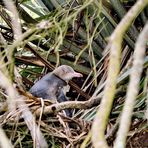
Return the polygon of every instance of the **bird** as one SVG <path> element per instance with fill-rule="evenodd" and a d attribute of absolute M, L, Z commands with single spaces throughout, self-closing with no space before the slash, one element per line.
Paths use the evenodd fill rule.
<path fill-rule="evenodd" d="M 48 73 L 44 76 L 31 87 L 29 91 L 33 96 L 42 98 L 44 99 L 48 99 L 54 102 L 55 103 L 59 102 L 59 103 L 63 102 L 68 101 L 67 97 L 65 95 L 63 90 L 65 86 L 67 86 L 69 81 L 73 78 L 76 77 L 83 77 L 83 75 L 81 73 L 75 72 L 73 68 L 67 65 L 61 65 L 53 70 L 52 72 Z M 67 116 L 71 116 L 71 111 L 69 109 L 65 109 L 65 112 Z"/>

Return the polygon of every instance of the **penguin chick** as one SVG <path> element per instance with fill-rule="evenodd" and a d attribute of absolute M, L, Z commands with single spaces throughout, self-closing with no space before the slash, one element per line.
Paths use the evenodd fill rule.
<path fill-rule="evenodd" d="M 67 101 L 66 95 L 65 97 L 63 90 L 63 87 L 67 85 L 68 81 L 75 77 L 82 77 L 83 75 L 74 71 L 72 67 L 66 65 L 62 65 L 62 66 L 57 67 L 53 72 L 49 73 L 44 76 L 37 82 L 33 85 L 29 91 L 30 91 L 30 93 L 36 97 L 40 97 L 44 99 L 49 99 L 56 103 L 57 102 L 62 102 Z"/>

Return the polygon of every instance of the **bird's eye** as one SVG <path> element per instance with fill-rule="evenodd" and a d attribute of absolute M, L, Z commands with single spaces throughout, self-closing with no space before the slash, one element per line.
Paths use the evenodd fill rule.
<path fill-rule="evenodd" d="M 65 71 L 66 70 L 62 69 L 62 72 L 65 73 Z"/>
<path fill-rule="evenodd" d="M 69 72 L 65 69 L 63 69 L 63 73 L 65 73 L 65 74 Z"/>

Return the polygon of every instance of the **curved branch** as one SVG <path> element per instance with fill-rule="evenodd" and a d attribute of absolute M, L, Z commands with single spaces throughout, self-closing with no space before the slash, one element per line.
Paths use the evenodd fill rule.
<path fill-rule="evenodd" d="M 110 46 L 110 58 L 108 74 L 107 81 L 105 88 L 104 93 L 100 107 L 97 113 L 92 126 L 92 141 L 95 148 L 101 147 L 102 148 L 108 148 L 108 145 L 105 138 L 105 131 L 107 123 L 112 106 L 112 105 L 114 98 L 117 80 L 117 78 L 120 68 L 121 48 L 121 44 L 123 39 L 123 35 L 124 35 L 126 31 L 132 23 L 132 22 L 137 16 L 144 8 L 148 3 L 148 1 L 146 0 L 140 0 L 136 2 L 136 3 L 129 11 L 121 21 L 111 36 L 109 44 Z"/>
<path fill-rule="evenodd" d="M 116 140 L 114 147 L 116 148 L 121 147 L 125 147 L 126 143 L 126 139 L 130 126 L 131 121 L 132 113 L 133 110 L 136 97 L 139 91 L 139 84 L 143 68 L 144 59 L 146 48 L 146 43 L 148 40 L 148 23 L 147 23 L 144 28 L 140 35 L 139 36 L 137 41 L 136 44 L 134 55 L 133 66 L 131 72 L 130 80 L 128 88 L 127 95 L 121 118 L 120 122 L 120 126 L 118 132 Z"/>
<path fill-rule="evenodd" d="M 75 109 L 88 109 L 94 107 L 92 106 L 97 106 L 99 104 L 101 97 L 96 98 L 90 99 L 87 101 L 68 101 L 60 103 L 49 105 L 51 106 L 45 106 L 43 113 L 45 114 L 56 113 L 63 110 L 68 108 Z M 35 111 L 36 115 L 40 115 L 41 112 L 41 108 L 40 108 Z"/>

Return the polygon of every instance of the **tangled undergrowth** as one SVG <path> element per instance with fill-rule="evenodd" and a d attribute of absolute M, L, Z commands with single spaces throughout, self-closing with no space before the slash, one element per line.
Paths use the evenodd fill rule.
<path fill-rule="evenodd" d="M 129 2 L 125 1 L 121 3 L 119 0 L 103 1 L 93 0 L 77 1 L 73 0 L 65 1 L 50 1 L 38 0 L 34 1 L 26 0 L 9 1 L 3 0 L 0 4 L 1 7 L 0 12 L 0 31 L 0 93 L 0 123 L 3 130 L 0 129 L 0 136 L 4 138 L 0 142 L 3 148 L 3 140 L 7 141 L 7 147 L 37 147 L 92 147 L 97 145 L 93 139 L 103 139 L 104 145 L 102 147 L 113 146 L 116 138 L 117 132 L 121 125 L 126 123 L 122 121 L 122 110 L 124 106 L 129 106 L 125 104 L 128 97 L 127 92 L 138 91 L 135 98 L 133 111 L 128 134 L 124 138 L 127 136 L 126 147 L 148 147 L 147 137 L 148 129 L 147 125 L 148 111 L 147 107 L 148 89 L 148 55 L 147 46 L 148 38 L 146 34 L 143 30 L 144 26 L 146 31 L 148 13 L 147 0 L 136 2 Z M 77 71 L 83 74 L 83 78 L 75 79 L 69 82 L 70 88 L 66 94 L 69 99 L 68 102 L 54 104 L 50 101 L 35 97 L 28 93 L 29 88 L 44 75 L 58 66 L 63 64 L 69 65 Z M 137 49 L 145 51 L 145 55 L 140 58 L 140 62 L 143 62 L 133 74 L 138 77 L 132 85 L 132 90 L 128 85 L 130 82 L 135 59 L 140 57 L 140 53 Z M 70 108 L 74 111 L 72 118 L 67 117 L 62 111 L 66 108 Z M 104 99 L 111 100 L 113 104 L 107 104 L 101 108 Z M 108 84 L 110 75 L 112 83 L 108 87 L 109 91 L 105 91 Z M 91 130 L 93 123 L 96 130 Z M 135 83 L 138 82 L 139 90 Z M 107 114 L 105 109 L 110 109 Z M 130 14 L 131 9 L 135 10 Z M 100 135 L 95 135 L 97 131 Z M 105 139 L 108 141 L 106 146 Z M 140 75 L 137 71 L 141 71 Z M 107 94 L 111 89 L 111 93 Z M 101 120 L 97 120 L 102 116 Z"/>

